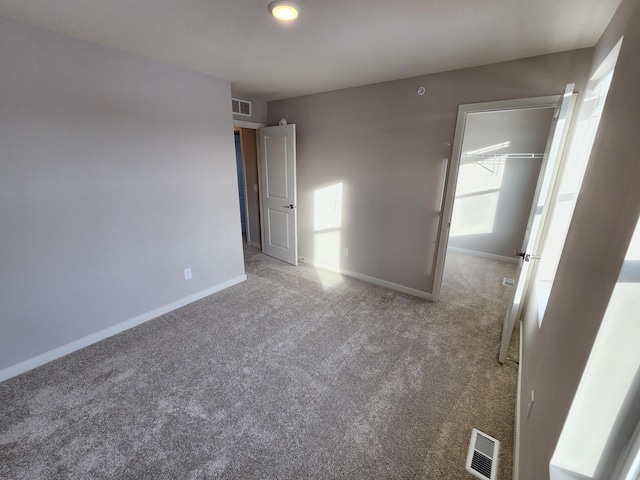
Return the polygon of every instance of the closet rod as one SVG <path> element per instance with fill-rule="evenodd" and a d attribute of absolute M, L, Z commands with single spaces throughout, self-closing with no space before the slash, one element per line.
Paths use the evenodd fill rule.
<path fill-rule="evenodd" d="M 463 158 L 532 158 L 536 159 L 545 157 L 543 153 L 510 153 L 508 154 L 462 154 Z"/>

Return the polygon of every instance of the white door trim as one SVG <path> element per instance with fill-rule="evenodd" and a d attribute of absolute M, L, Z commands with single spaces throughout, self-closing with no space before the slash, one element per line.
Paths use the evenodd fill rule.
<path fill-rule="evenodd" d="M 432 295 L 435 300 L 439 300 L 448 244 L 450 225 L 452 216 L 462 149 L 462 144 L 467 116 L 470 113 L 543 108 L 554 108 L 562 95 L 548 96 L 469 104 L 463 104 L 459 106 L 451 158 L 448 163 L 441 209 L 440 221 L 438 227 L 438 238 Z"/>
<path fill-rule="evenodd" d="M 261 128 L 265 126 L 265 124 L 253 122 L 238 120 L 233 119 L 233 126 L 236 127 L 252 129 L 257 130 L 255 129 Z"/>

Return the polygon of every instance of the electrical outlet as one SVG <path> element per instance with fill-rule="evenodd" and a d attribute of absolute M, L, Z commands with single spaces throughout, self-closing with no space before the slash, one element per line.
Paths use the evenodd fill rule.
<path fill-rule="evenodd" d="M 188 268 L 184 269 L 184 279 L 186 280 L 190 280 L 192 277 L 192 272 L 191 268 Z"/>
<path fill-rule="evenodd" d="M 343 257 L 348 257 L 349 255 L 349 249 L 347 248 L 343 248 Z"/>

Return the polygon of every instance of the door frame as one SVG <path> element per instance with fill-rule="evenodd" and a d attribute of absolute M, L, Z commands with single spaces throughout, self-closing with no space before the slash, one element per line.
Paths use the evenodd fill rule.
<path fill-rule="evenodd" d="M 254 130 L 257 135 L 257 130 L 265 126 L 265 124 L 233 119 L 233 131 L 240 131 L 240 137 L 241 157 L 243 181 L 244 185 L 245 205 L 246 231 L 246 240 L 248 244 L 256 248 L 261 248 L 261 244 L 259 247 L 255 242 L 248 240 L 252 237 L 250 230 L 248 196 L 248 188 L 246 176 L 246 170 L 245 147 L 243 142 L 241 129 L 249 129 Z M 261 215 L 259 212 L 260 237 L 262 240 L 262 222 Z M 258 211 L 261 212 L 261 204 L 260 195 L 258 195 Z M 260 167 L 259 163 L 261 159 L 257 158 L 257 167 L 259 172 Z M 258 174 L 258 190 L 261 188 Z M 256 138 L 256 146 L 257 144 L 257 137 Z"/>
<path fill-rule="evenodd" d="M 562 95 L 553 95 L 549 96 L 536 97 L 459 105 L 451 159 L 449 160 L 444 181 L 444 190 L 442 198 L 440 221 L 438 226 L 436 254 L 436 258 L 432 291 L 432 296 L 435 301 L 439 300 L 440 296 L 448 243 L 458 177 L 461 160 L 463 139 L 466 127 L 467 115 L 471 113 L 493 112 L 513 110 L 523 110 L 545 108 L 555 108 Z"/>
<path fill-rule="evenodd" d="M 251 129 L 256 130 L 265 126 L 265 124 L 261 123 L 251 122 L 247 121 L 237 120 L 233 119 L 233 126 L 235 127 Z"/>
<path fill-rule="evenodd" d="M 243 203 L 245 212 L 245 232 L 247 243 L 249 242 L 250 235 L 249 214 L 247 198 L 247 193 L 248 193 L 246 181 L 246 167 L 245 158 L 244 147 L 242 139 L 242 131 L 240 127 L 234 127 L 234 138 L 237 131 L 238 135 L 238 139 L 240 148 L 240 157 L 241 171 L 243 186 L 243 191 L 244 199 Z"/>

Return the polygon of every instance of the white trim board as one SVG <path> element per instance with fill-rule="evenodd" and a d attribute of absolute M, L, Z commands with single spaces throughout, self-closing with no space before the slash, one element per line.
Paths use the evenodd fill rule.
<path fill-rule="evenodd" d="M 127 330 L 215 293 L 247 280 L 247 275 L 243 274 L 209 288 L 201 291 L 137 316 L 54 349 L 0 371 L 0 382 L 21 374 L 90 345 Z"/>
<path fill-rule="evenodd" d="M 370 283 L 424 299 L 433 301 L 434 297 L 429 293 L 380 279 L 359 273 L 353 272 L 314 261 L 314 260 L 308 257 L 300 256 L 298 261 L 305 263 L 327 270 L 364 281 Z"/>
<path fill-rule="evenodd" d="M 265 124 L 247 121 L 239 120 L 235 120 L 234 118 L 233 122 L 233 126 L 236 127 L 252 129 L 257 130 L 255 129 L 261 128 L 265 126 Z"/>
<path fill-rule="evenodd" d="M 517 259 L 519 258 L 503 256 L 482 252 L 471 250 L 464 249 L 450 246 L 446 249 L 452 252 L 470 255 L 489 259 L 508 262 L 517 264 L 519 260 Z"/>
<path fill-rule="evenodd" d="M 260 243 L 251 241 L 248 241 L 247 244 L 253 247 L 261 250 L 261 248 L 262 248 Z"/>

